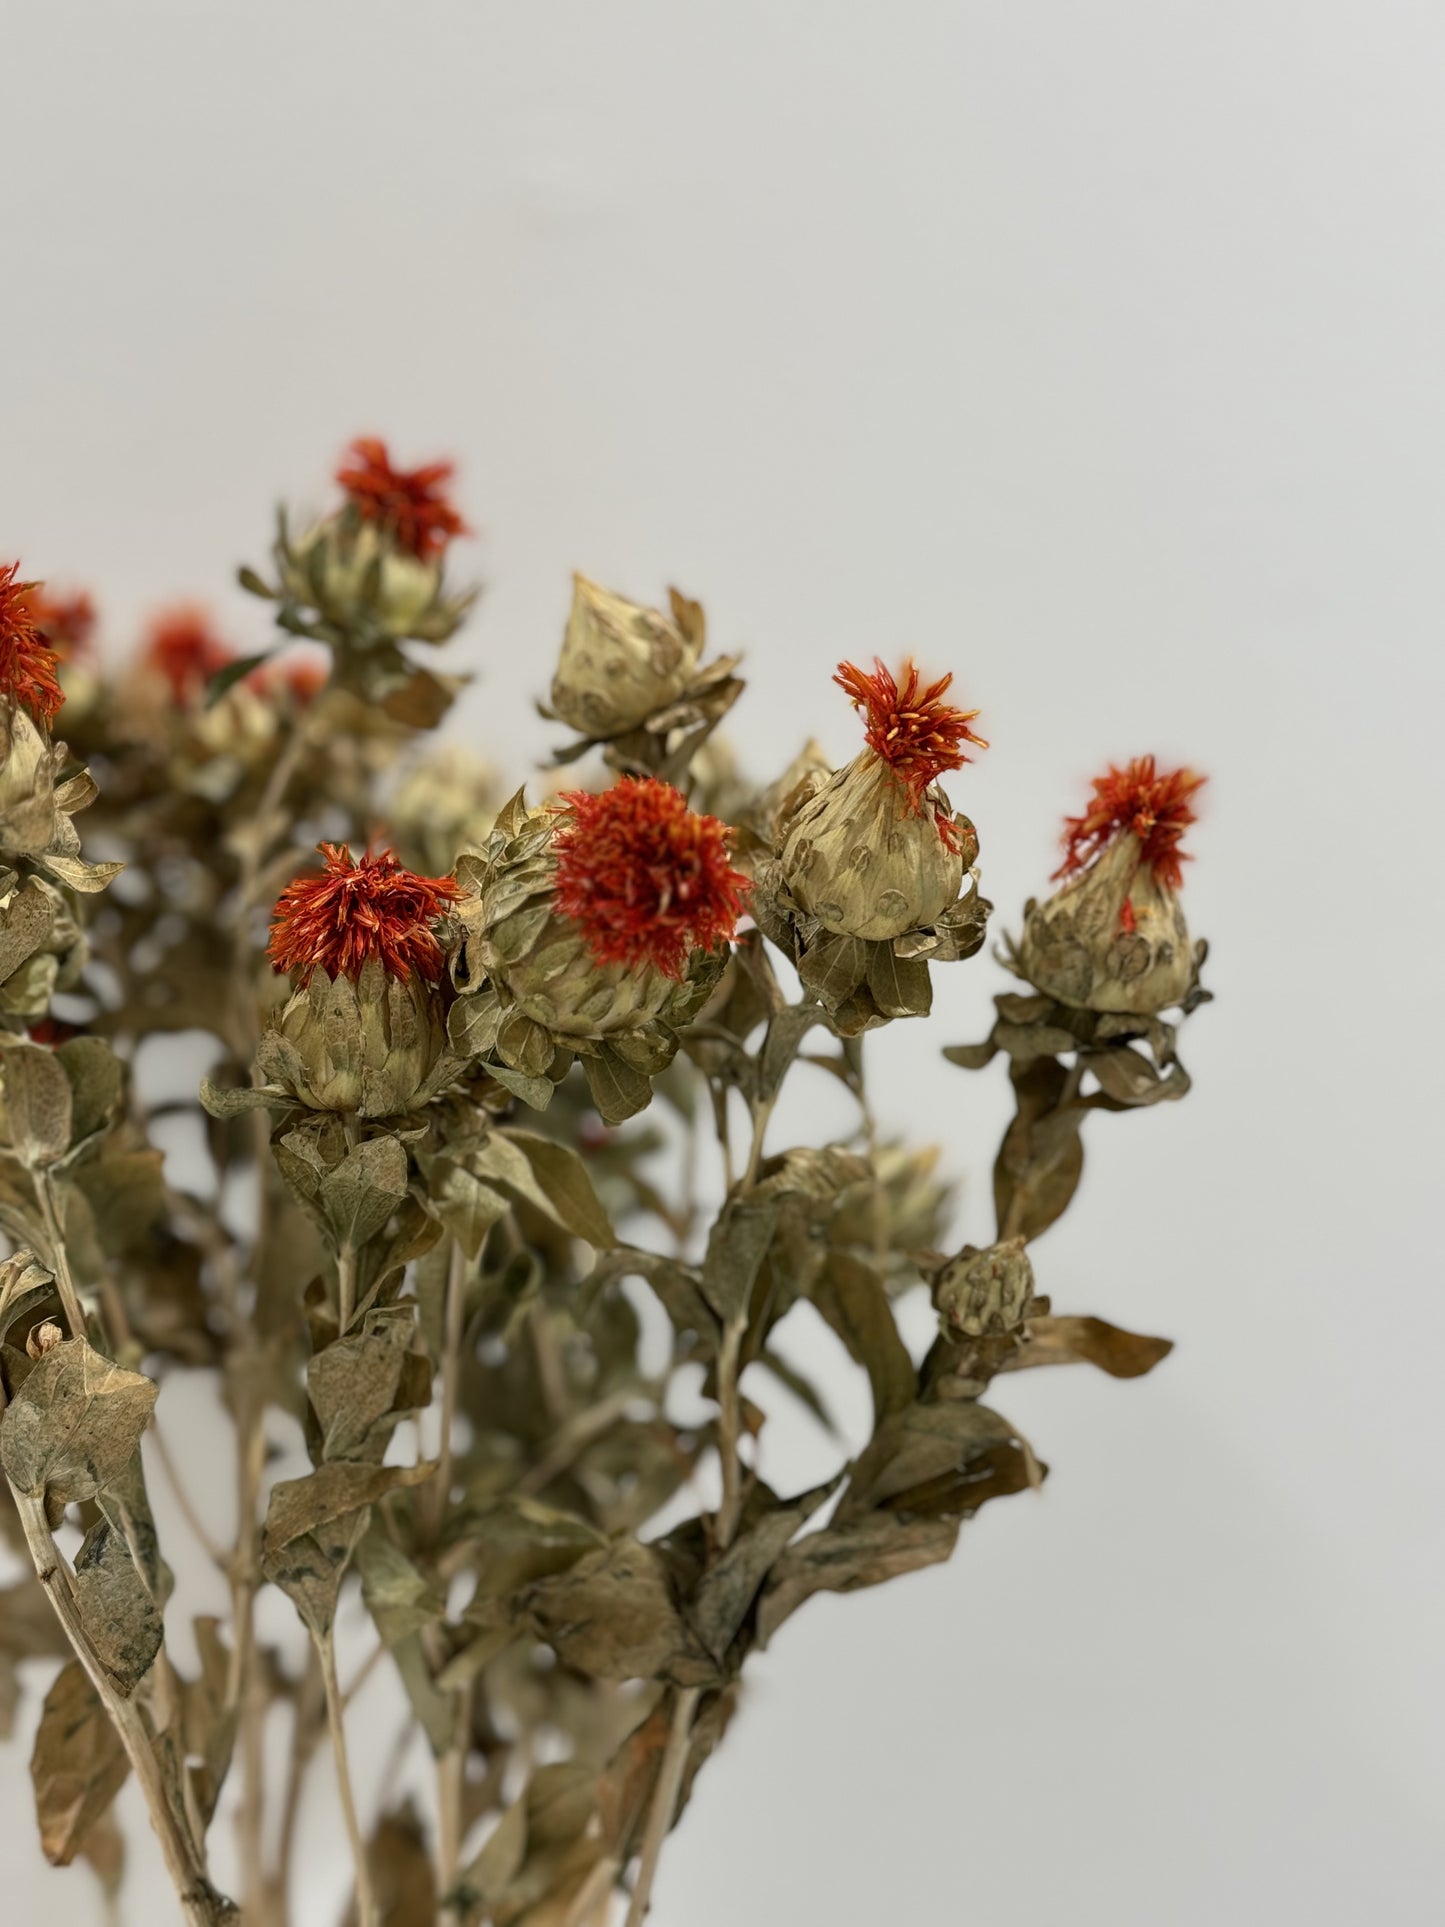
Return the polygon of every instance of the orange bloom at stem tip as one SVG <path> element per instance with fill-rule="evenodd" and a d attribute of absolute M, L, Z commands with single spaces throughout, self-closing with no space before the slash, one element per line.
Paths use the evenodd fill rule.
<path fill-rule="evenodd" d="M 962 748 L 965 742 L 986 749 L 988 741 L 968 727 L 981 711 L 959 709 L 940 700 L 953 682 L 951 672 L 923 687 L 920 672 L 911 659 L 904 659 L 901 685 L 877 657 L 872 675 L 845 661 L 832 680 L 847 693 L 866 721 L 865 739 L 871 752 L 891 768 L 904 788 L 912 814 L 922 815 L 924 794 L 938 777 L 971 761 Z M 952 819 L 937 812 L 935 818 L 942 840 L 952 849 L 956 843 Z"/>
<path fill-rule="evenodd" d="M 350 445 L 335 477 L 363 519 L 383 526 L 403 550 L 424 561 L 442 554 L 450 537 L 468 532 L 466 525 L 444 490 L 454 473 L 454 464 L 443 460 L 407 471 L 393 467 L 385 441 L 375 437 L 357 437 Z"/>
<path fill-rule="evenodd" d="M 86 591 L 78 591 L 69 595 L 52 594 L 44 585 L 36 585 L 31 592 L 32 618 L 44 641 L 61 662 L 67 662 L 88 648 L 94 628 L 96 617 L 93 601 Z"/>
<path fill-rule="evenodd" d="M 161 612 L 151 622 L 144 653 L 145 664 L 160 675 L 169 686 L 173 701 L 178 705 L 198 700 L 211 676 L 235 659 L 235 652 L 216 636 L 207 613 L 199 607 L 183 605 Z"/>
<path fill-rule="evenodd" d="M 18 582 L 19 561 L 0 567 L 0 695 L 24 707 L 37 723 L 48 725 L 65 700 L 57 676 L 57 658 L 47 644 L 36 619 L 35 604 L 37 584 Z"/>
<path fill-rule="evenodd" d="M 1120 833 L 1131 833 L 1139 840 L 1139 864 L 1148 865 L 1161 885 L 1178 890 L 1182 881 L 1182 862 L 1189 859 L 1180 842 L 1185 830 L 1197 818 L 1191 799 L 1207 778 L 1186 768 L 1159 774 L 1153 755 L 1133 759 L 1122 769 L 1111 765 L 1103 776 L 1094 779 L 1089 804 L 1080 816 L 1066 818 L 1064 833 L 1065 856 L 1054 880 L 1072 875 L 1089 866 Z"/>
<path fill-rule="evenodd" d="M 714 949 L 731 939 L 746 901 L 749 880 L 730 864 L 731 829 L 717 818 L 692 812 L 678 790 L 656 778 L 625 777 L 604 793 L 571 792 L 562 798 L 573 818 L 555 837 L 557 907 L 580 925 L 598 964 L 650 965 L 669 978 L 680 979 L 693 949 Z"/>
<path fill-rule="evenodd" d="M 323 873 L 296 878 L 283 892 L 275 907 L 268 952 L 275 970 L 303 972 L 303 983 L 318 966 L 334 979 L 341 974 L 355 980 L 368 960 L 377 957 L 390 975 L 404 980 L 414 973 L 432 983 L 439 979 L 445 958 L 430 925 L 462 894 L 453 877 L 423 877 L 406 870 L 389 849 L 353 860 L 348 846 L 323 843 L 317 847 L 324 860 Z"/>

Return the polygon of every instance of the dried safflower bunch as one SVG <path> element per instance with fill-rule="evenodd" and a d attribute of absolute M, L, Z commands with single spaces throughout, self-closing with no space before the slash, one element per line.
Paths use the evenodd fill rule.
<path fill-rule="evenodd" d="M 458 911 L 464 935 L 452 967 L 460 998 L 451 1019 L 453 1043 L 532 1078 L 555 1076 L 580 1054 L 602 1116 L 612 1121 L 631 1114 L 650 1097 L 650 1076 L 670 1062 L 677 1045 L 675 1029 L 698 1009 L 721 971 L 746 893 L 747 881 L 729 862 L 731 832 L 719 820 L 691 812 L 679 792 L 655 778 L 625 778 L 601 795 L 573 792 L 557 807 L 528 811 L 519 795 L 503 810 L 483 852 L 459 859 L 457 879 L 473 893 Z"/>
<path fill-rule="evenodd" d="M 1006 1055 L 1015 1105 L 994 1166 L 995 1243 L 956 1249 L 938 1148 L 880 1136 L 866 1028 L 928 1006 L 927 960 L 968 955 L 983 939 L 974 832 L 937 785 L 977 738 L 938 680 L 842 667 L 838 680 L 865 715 L 866 749 L 836 774 L 814 744 L 772 783 L 750 784 L 709 729 L 740 685 L 702 657 L 701 611 L 675 597 L 670 618 L 582 588 L 559 686 L 570 701 L 615 646 L 603 754 L 623 780 L 498 812 L 476 756 L 419 753 L 408 732 L 437 719 L 448 684 L 407 664 L 397 637 L 423 631 L 458 518 L 440 465 L 406 474 L 364 442 L 341 472 L 347 505 L 284 562 L 279 625 L 328 644 L 324 688 L 313 663 L 235 655 L 193 611 L 168 615 L 121 679 L 98 660 L 82 741 L 105 781 L 69 776 L 49 725 L 75 684 L 50 647 L 82 647 L 85 622 L 4 572 L 0 609 L 0 1224 L 15 1255 L 0 1262 L 0 1534 L 31 1566 L 0 1584 L 0 1738 L 35 1666 L 61 1662 L 29 1724 L 39 1837 L 53 1862 L 89 1859 L 113 1903 L 122 1846 L 111 1803 L 126 1776 L 148 1812 L 186 1927 L 295 1923 L 302 1782 L 327 1741 L 350 1849 L 356 1927 L 430 1921 L 643 1926 L 666 1835 L 742 1700 L 753 1656 L 818 1593 L 847 1594 L 941 1562 L 981 1506 L 1038 1487 L 1047 1469 L 985 1393 L 1017 1371 L 1079 1360 L 1124 1379 L 1156 1366 L 1169 1344 L 1053 1308 L 1034 1288 L 1035 1249 L 1081 1182 L 1084 1120 L 1184 1096 L 1173 1021 L 1010 992 L 986 1041 L 945 1053 L 970 1069 Z M 1070 890 L 1097 889 L 1122 851 L 1134 866 L 1107 915 L 1136 938 L 1177 876 L 1189 782 L 1120 772 L 1069 831 Z M 154 1084 L 154 1038 L 200 1030 L 237 1089 L 199 1088 L 211 1182 L 169 1183 L 148 1120 L 196 1110 Z M 348 1705 L 373 1664 L 386 1669 L 436 1760 L 434 1792 L 351 1776 Z M 228 1616 L 192 1618 L 195 1655 L 165 1648 L 170 1581 L 146 1487 L 148 1469 L 176 1487 L 163 1531 L 189 1530 L 227 1579 Z M 171 1381 L 206 1370 L 215 1425 L 234 1426 L 234 1539 L 188 1491 L 191 1452 L 175 1449 Z M 767 1482 L 770 1381 L 817 1421 L 830 1467 L 805 1490 Z M 107 853 L 126 857 L 126 885 L 93 905 L 79 897 L 117 867 L 81 863 L 68 813 L 94 796 Z M 857 1110 L 832 1143 L 782 1136 L 821 1073 Z M 851 1366 L 872 1398 L 867 1440 L 841 1437 L 830 1382 Z M 208 1873 L 213 1816 L 235 1813 L 239 1909 Z M 938 1331 L 920 1365 L 908 1340 L 926 1291 Z M 308 1639 L 305 1660 L 273 1631 L 290 1605 Z M 270 1773 L 283 1723 L 292 1761 L 281 1784 Z M 392 848 L 370 845 L 391 798 Z M 819 1320 L 835 1363 L 818 1371 Z M 421 581 L 423 623 L 402 607 Z"/>
<path fill-rule="evenodd" d="M 701 665 L 707 629 L 702 606 L 670 588 L 670 613 L 625 599 L 578 573 L 573 577 L 573 599 L 551 693 L 551 713 L 575 729 L 582 740 L 559 755 L 558 761 L 572 761 L 595 743 L 605 743 L 607 760 L 617 769 L 680 779 L 705 740 L 741 692 L 742 682 L 732 674 L 738 658 L 722 657 Z"/>
<path fill-rule="evenodd" d="M 1186 769 L 1161 774 L 1152 756 L 1143 756 L 1096 779 L 1088 809 L 1065 822 L 1065 858 L 1055 877 L 1066 880 L 1052 898 L 1028 906 L 1017 956 L 1019 971 L 1039 989 L 1064 1003 L 1100 1012 L 1151 1015 L 1186 998 L 1196 966 L 1178 894 L 1182 878 L 1182 835 L 1195 817 L 1192 799 L 1206 778 Z"/>
<path fill-rule="evenodd" d="M 279 1087 L 310 1108 L 376 1118 L 408 1112 L 457 1068 L 445 1053 L 444 952 L 434 926 L 460 894 L 453 878 L 418 876 L 404 869 L 388 850 L 354 861 L 347 846 L 322 845 L 323 872 L 293 881 L 277 902 L 269 949 L 274 968 L 295 973 L 298 987 L 260 1042 L 256 1065 L 269 1086 Z"/>
<path fill-rule="evenodd" d="M 926 961 L 957 960 L 980 948 L 988 910 L 976 890 L 977 835 L 969 819 L 953 811 L 936 778 L 968 762 L 963 744 L 987 745 L 970 727 L 979 711 L 962 711 L 942 701 L 952 676 L 925 684 L 915 664 L 905 662 L 900 681 L 879 661 L 871 675 L 845 662 L 834 677 L 864 716 L 866 749 L 833 774 L 811 771 L 781 803 L 773 827 L 775 860 L 759 865 L 759 922 L 770 938 L 792 952 L 808 988 L 826 1005 L 846 1035 L 898 1016 L 925 1014 L 932 1000 Z"/>

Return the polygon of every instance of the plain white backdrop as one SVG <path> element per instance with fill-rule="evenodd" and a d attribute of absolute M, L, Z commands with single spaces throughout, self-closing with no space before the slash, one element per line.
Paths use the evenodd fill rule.
<path fill-rule="evenodd" d="M 456 653 L 478 675 L 452 726 L 525 770 L 553 738 L 536 717 L 575 566 L 642 598 L 674 580 L 705 601 L 717 642 L 746 649 L 752 685 L 732 731 L 752 768 L 773 773 L 814 730 L 841 759 L 855 739 L 833 664 L 878 650 L 954 669 L 994 746 L 952 789 L 981 828 L 985 888 L 1007 923 L 1048 875 L 1060 818 L 1104 759 L 1150 750 L 1212 772 L 1186 898 L 1219 998 L 1188 1026 L 1189 1101 L 1150 1115 L 1096 1118 L 1081 1198 L 1035 1256 L 1054 1303 L 1175 1336 L 1177 1353 L 1139 1385 L 1055 1372 L 1006 1383 L 1002 1403 L 1054 1467 L 1045 1492 L 984 1513 L 949 1568 L 805 1610 L 778 1639 L 662 1865 L 657 1926 L 1215 1927 L 1218 1922 L 1425 1927 L 1441 1918 L 1441 1288 L 1426 1221 L 1439 1162 L 1440 533 L 1445 506 L 1445 20 L 1431 0 L 672 3 L 0 2 L 0 558 L 95 590 L 117 650 L 156 600 L 209 598 L 243 647 L 265 641 L 265 610 L 229 587 L 238 560 L 263 560 L 274 499 L 321 502 L 338 447 L 359 429 L 388 434 L 403 460 L 454 452 L 489 593 Z M 965 1186 L 958 1235 L 988 1235 L 987 1168 L 1006 1113 L 1003 1073 L 967 1079 L 937 1049 L 982 1034 L 1003 972 L 988 958 L 939 970 L 933 1022 L 893 1028 L 873 1049 L 886 1121 L 938 1135 Z M 27 1740 L 0 1755 L 6 1920 L 99 1918 L 88 1873 L 43 1868 L 28 1807 Z M 305 1927 L 331 1927 L 345 1852 L 327 1796 L 308 1807 Z M 142 1821 L 125 1915 L 137 1927 L 172 1917 Z M 775 1475 L 803 1466 L 802 1430 L 779 1420 Z M 206 1436 L 206 1396 L 176 1393 L 179 1424 Z M 778 1130 L 824 1129 L 802 1106 Z"/>

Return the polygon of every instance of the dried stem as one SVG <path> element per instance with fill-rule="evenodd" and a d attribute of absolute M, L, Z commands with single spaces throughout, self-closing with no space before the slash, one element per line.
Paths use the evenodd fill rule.
<path fill-rule="evenodd" d="M 118 1733 L 143 1796 L 188 1927 L 218 1927 L 239 1919 L 232 1903 L 218 1894 L 209 1881 L 203 1851 L 196 1841 L 186 1815 L 172 1798 L 138 1704 L 120 1696 L 94 1651 L 76 1602 L 70 1570 L 55 1548 L 45 1517 L 43 1503 L 10 1485 L 37 1577 L 50 1599 L 68 1639 Z"/>
<path fill-rule="evenodd" d="M 658 1779 L 645 1828 L 638 1871 L 631 1895 L 624 1927 L 642 1927 L 650 1908 L 651 1894 L 661 1850 L 672 1825 L 689 1752 L 692 1723 L 700 1697 L 699 1688 L 685 1688 L 677 1691 L 669 1734 L 659 1770 Z"/>
<path fill-rule="evenodd" d="M 354 1864 L 357 1927 L 379 1927 L 379 1915 L 365 1840 L 358 1818 L 350 1771 L 343 1720 L 343 1703 L 336 1672 L 334 1639 L 329 1630 L 324 1637 L 313 1636 L 320 1665 L 338 1790 Z"/>
<path fill-rule="evenodd" d="M 33 1171 L 33 1180 L 49 1245 L 48 1258 L 67 1323 L 73 1337 L 86 1337 L 85 1314 L 75 1285 L 48 1172 L 38 1168 Z"/>
<path fill-rule="evenodd" d="M 308 1651 L 307 1665 L 300 1684 L 295 1705 L 280 1835 L 274 1873 L 266 1884 L 267 1908 L 265 1918 L 286 1920 L 296 1830 L 300 1811 L 302 1787 L 324 1728 L 323 1712 L 324 1688 L 319 1661 L 314 1647 Z"/>

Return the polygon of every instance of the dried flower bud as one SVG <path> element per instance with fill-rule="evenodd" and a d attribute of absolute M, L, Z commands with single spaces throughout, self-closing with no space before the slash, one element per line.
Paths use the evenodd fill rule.
<path fill-rule="evenodd" d="M 451 878 L 419 877 L 403 869 L 389 851 L 354 862 L 346 846 L 322 845 L 324 872 L 292 882 L 277 904 L 269 951 L 275 968 L 297 972 L 302 982 L 261 1041 L 257 1061 L 267 1081 L 285 1087 L 310 1108 L 379 1117 L 402 1113 L 425 1101 L 448 1072 L 443 986 L 444 952 L 433 925 L 460 893 Z"/>
<path fill-rule="evenodd" d="M 453 471 L 450 463 L 438 462 L 409 471 L 393 468 L 383 441 L 361 437 L 352 444 L 335 477 L 347 494 L 344 507 L 293 539 L 283 517 L 275 551 L 280 577 L 279 598 L 294 611 L 311 610 L 320 623 L 295 622 L 302 630 L 334 645 L 345 643 L 367 652 L 406 639 L 440 643 L 456 632 L 475 595 L 448 595 L 444 583 L 445 552 L 451 537 L 468 531 L 443 489 Z M 406 681 L 406 666 L 385 663 L 383 694 Z M 249 572 L 243 572 L 243 583 L 258 593 L 275 594 Z"/>
<path fill-rule="evenodd" d="M 1089 809 L 1065 825 L 1065 859 L 1056 875 L 1068 879 L 1050 899 L 1027 909 L 1017 967 L 1042 991 L 1064 1003 L 1103 1012 L 1149 1015 L 1181 1000 L 1189 990 L 1194 960 L 1178 893 L 1186 853 L 1180 847 L 1182 835 L 1195 816 L 1191 799 L 1205 779 L 1185 769 L 1161 775 L 1150 755 L 1095 780 Z"/>
<path fill-rule="evenodd" d="M 519 796 L 507 804 L 482 854 L 460 858 L 458 874 L 476 893 L 458 912 L 464 937 L 452 966 L 462 996 L 450 1020 L 454 1046 L 532 1076 L 555 1072 L 580 1052 L 607 1121 L 617 1121 L 647 1101 L 650 1074 L 663 1068 L 677 1049 L 673 1028 L 698 1010 L 725 962 L 746 881 L 727 861 L 729 831 L 714 819 L 696 816 L 671 787 L 649 778 L 625 780 L 599 797 L 573 794 L 562 809 L 528 811 Z"/>
<path fill-rule="evenodd" d="M 31 592 L 31 614 L 35 625 L 47 645 L 63 666 L 89 651 L 97 614 L 91 597 L 85 590 L 66 595 L 52 593 L 46 585 L 36 585 Z"/>
<path fill-rule="evenodd" d="M 952 679 L 946 676 L 925 688 L 914 665 L 906 663 L 901 686 L 880 662 L 871 677 L 845 663 L 835 678 L 866 716 L 868 749 L 820 785 L 792 813 L 781 852 L 781 874 L 795 901 L 827 931 L 870 941 L 887 941 L 935 925 L 958 899 L 964 873 L 977 855 L 977 840 L 967 819 L 955 816 L 933 778 L 966 762 L 961 744 L 983 742 L 968 726 L 977 712 L 959 711 L 940 700 Z"/>
<path fill-rule="evenodd" d="M 22 708 L 35 723 L 46 730 L 65 699 L 57 673 L 57 658 L 49 647 L 37 620 L 36 594 L 40 585 L 18 582 L 18 561 L 0 567 L 0 699 L 8 708 Z"/>
<path fill-rule="evenodd" d="M 931 1273 L 929 1280 L 944 1336 L 974 1338 L 1016 1331 L 1026 1322 L 1034 1296 L 1034 1277 L 1024 1238 L 1009 1239 L 983 1249 L 966 1244 L 956 1256 Z"/>
<path fill-rule="evenodd" d="M 195 706 L 203 699 L 209 678 L 235 660 L 235 652 L 217 635 L 208 612 L 197 605 L 179 605 L 156 614 L 150 625 L 142 655 L 143 666 L 165 685 L 171 702 L 177 709 Z"/>
<path fill-rule="evenodd" d="M 351 443 L 335 477 L 363 521 L 381 529 L 397 550 L 423 561 L 441 556 L 452 537 L 469 530 L 444 490 L 454 474 L 454 465 L 444 460 L 406 471 L 394 467 L 383 439 L 359 436 Z"/>
<path fill-rule="evenodd" d="M 641 725 L 653 713 L 666 708 L 681 696 L 696 671 L 703 644 L 702 621 L 685 626 L 675 618 L 697 609 L 673 592 L 673 616 L 628 600 L 576 573 L 572 606 L 551 691 L 552 707 L 558 716 L 590 739 L 609 739 Z"/>

